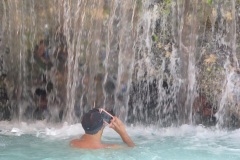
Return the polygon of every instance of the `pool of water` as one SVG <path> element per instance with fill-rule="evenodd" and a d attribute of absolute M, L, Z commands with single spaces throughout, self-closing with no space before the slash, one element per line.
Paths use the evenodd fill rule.
<path fill-rule="evenodd" d="M 69 148 L 69 142 L 71 139 L 79 137 L 83 132 L 82 128 L 80 124 L 70 125 L 66 123 L 57 125 L 49 124 L 42 122 L 37 122 L 33 124 L 8 122 L 0 122 L 0 160 L 66 160 L 127 160 L 240 160 L 240 130 L 229 131 L 223 130 L 219 130 L 215 128 L 206 128 L 202 126 L 196 126 L 184 125 L 180 127 L 161 128 L 137 126 L 138 127 L 127 127 L 129 134 L 137 145 L 135 148 L 113 149 L 88 150 Z M 115 143 L 122 144 L 121 140 L 117 134 L 112 130 L 106 126 L 102 140 L 107 143 Z"/>

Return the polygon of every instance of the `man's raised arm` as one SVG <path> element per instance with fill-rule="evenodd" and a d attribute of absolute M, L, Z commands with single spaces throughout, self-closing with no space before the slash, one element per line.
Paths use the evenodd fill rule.
<path fill-rule="evenodd" d="M 125 126 L 122 122 L 121 120 L 116 117 L 114 117 L 111 122 L 109 126 L 109 127 L 114 129 L 121 137 L 124 143 L 125 143 L 129 146 L 127 147 L 134 147 L 135 145 L 129 136 L 126 131 Z"/>

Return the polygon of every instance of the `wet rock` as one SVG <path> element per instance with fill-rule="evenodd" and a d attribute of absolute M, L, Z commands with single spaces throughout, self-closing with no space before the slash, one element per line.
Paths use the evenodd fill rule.
<path fill-rule="evenodd" d="M 113 81 L 109 80 L 105 83 L 104 88 L 106 93 L 109 94 L 114 94 L 115 89 L 115 85 Z"/>
<path fill-rule="evenodd" d="M 35 96 L 36 94 L 38 98 L 37 99 L 37 107 L 34 111 L 33 114 L 33 118 L 39 120 L 50 119 L 51 115 L 49 111 L 48 106 L 47 91 L 45 89 L 37 88 L 35 91 Z"/>
<path fill-rule="evenodd" d="M 30 106 L 26 106 L 28 107 L 25 109 L 24 115 L 23 113 L 24 117 L 24 118 L 32 120 L 33 119 L 34 107 Z"/>
<path fill-rule="evenodd" d="M 39 107 L 34 111 L 33 116 L 34 119 L 39 120 L 50 119 L 51 115 L 48 109 L 47 108 L 43 108 Z"/>
<path fill-rule="evenodd" d="M 43 40 L 41 40 L 38 45 L 35 46 L 34 53 L 34 58 L 36 62 L 39 66 L 40 67 L 44 69 L 48 69 L 49 70 L 52 66 L 53 65 L 51 61 L 50 60 L 49 54 L 48 43 Z"/>
<path fill-rule="evenodd" d="M 5 53 L 8 54 L 10 53 L 10 48 L 6 47 L 5 49 Z"/>
<path fill-rule="evenodd" d="M 0 120 L 10 120 L 11 118 L 11 108 L 9 104 L 8 103 L 9 99 L 5 85 L 4 80 L 6 76 L 6 74 L 2 74 L 0 77 Z"/>
<path fill-rule="evenodd" d="M 151 123 L 149 122 L 154 121 L 156 122 L 159 115 L 157 114 L 156 114 L 155 110 L 158 105 L 157 98 L 158 100 L 158 90 L 156 81 L 149 82 L 144 80 L 143 81 L 135 82 L 132 83 L 132 87 L 130 89 L 130 95 L 128 104 L 129 106 L 128 116 L 129 114 L 128 122 L 131 123 L 139 122 L 144 123 Z M 120 97 L 119 97 L 117 98 L 122 98 Z M 135 102 L 137 101 L 138 103 Z"/>
<path fill-rule="evenodd" d="M 240 123 L 239 116 L 237 114 L 233 113 L 232 114 L 230 118 L 230 121 L 229 128 L 234 129 L 240 128 Z"/>
<path fill-rule="evenodd" d="M 35 90 L 35 94 L 38 96 L 46 96 L 46 94 L 47 94 L 45 90 L 40 88 L 38 88 Z"/>
<path fill-rule="evenodd" d="M 11 107 L 7 105 L 0 105 L 0 120 L 11 120 Z"/>
<path fill-rule="evenodd" d="M 196 124 L 202 124 L 210 126 L 216 124 L 216 117 L 214 116 L 217 111 L 215 107 L 214 109 L 212 105 L 208 100 L 207 97 L 203 95 L 199 95 L 199 96 L 195 98 L 193 105 L 193 117 Z"/>
<path fill-rule="evenodd" d="M 96 107 L 98 108 L 103 106 L 104 102 L 104 97 L 103 88 L 102 86 L 104 78 L 103 74 L 99 73 L 100 74 L 97 74 L 94 78 L 96 93 L 95 106 Z"/>

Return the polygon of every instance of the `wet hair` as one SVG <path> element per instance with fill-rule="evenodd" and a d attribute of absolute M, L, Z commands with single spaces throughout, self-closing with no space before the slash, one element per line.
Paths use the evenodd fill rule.
<path fill-rule="evenodd" d="M 92 134 L 92 135 L 97 133 L 103 126 L 103 122 L 104 123 L 100 113 L 98 109 L 93 109 L 91 110 L 84 115 L 82 119 L 82 126 L 85 131 L 86 134 Z"/>

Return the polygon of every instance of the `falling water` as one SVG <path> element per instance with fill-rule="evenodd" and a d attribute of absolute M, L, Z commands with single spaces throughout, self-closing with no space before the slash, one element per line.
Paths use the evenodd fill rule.
<path fill-rule="evenodd" d="M 37 119 L 45 119 L 52 122 L 66 121 L 72 123 L 78 122 L 84 112 L 93 107 L 102 107 L 112 111 L 128 123 L 156 124 L 160 126 L 168 126 L 186 124 L 193 124 L 216 125 L 223 127 L 239 127 L 239 84 L 239 28 L 238 24 L 240 1 L 208 0 L 131 0 L 127 1 L 113 0 L 44 0 L 40 1 L 32 0 L 1 0 L 0 5 L 0 56 L 1 90 L 0 120 L 7 120 L 31 121 Z"/>

